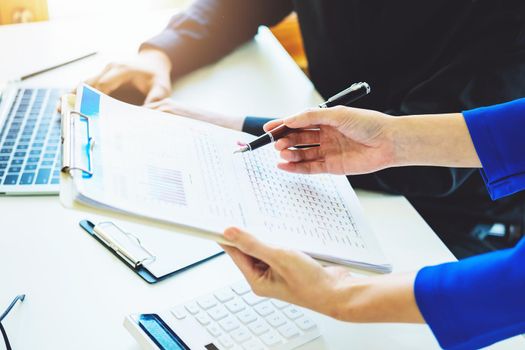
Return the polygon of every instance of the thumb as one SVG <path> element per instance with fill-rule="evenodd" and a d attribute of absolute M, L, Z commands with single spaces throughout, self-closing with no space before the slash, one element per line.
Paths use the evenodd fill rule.
<path fill-rule="evenodd" d="M 225 238 L 231 242 L 235 247 L 244 253 L 268 264 L 269 265 L 274 265 L 277 260 L 276 257 L 277 249 L 271 247 L 263 243 L 251 235 L 234 227 L 232 227 L 225 230 L 224 234 Z"/>
<path fill-rule="evenodd" d="M 159 101 L 169 96 L 170 92 L 169 88 L 168 88 L 161 84 L 154 84 L 148 93 L 145 99 L 144 104 L 144 105 Z"/>
<path fill-rule="evenodd" d="M 317 108 L 313 109 L 310 109 L 302 113 L 287 118 L 282 121 L 287 126 L 291 128 L 310 128 L 315 127 L 321 125 L 326 125 L 336 127 L 339 125 L 339 120 L 333 112 L 333 108 Z"/>

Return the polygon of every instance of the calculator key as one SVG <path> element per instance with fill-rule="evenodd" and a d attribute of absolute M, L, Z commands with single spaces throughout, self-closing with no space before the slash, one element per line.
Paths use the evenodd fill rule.
<path fill-rule="evenodd" d="M 46 153 L 45 155 L 44 153 L 44 158 L 47 159 L 53 159 L 55 158 L 55 154 L 53 153 Z"/>
<path fill-rule="evenodd" d="M 250 292 L 242 296 L 243 300 L 249 305 L 252 306 L 257 304 L 265 300 L 267 300 L 267 298 L 260 297 L 256 295 L 252 292 Z"/>
<path fill-rule="evenodd" d="M 0 171 L 0 178 L 4 176 L 5 172 L 1 170 Z"/>
<path fill-rule="evenodd" d="M 286 323 L 287 322 L 286 318 L 279 313 L 273 313 L 269 315 L 264 319 L 271 325 L 271 326 L 275 328 L 280 326 Z"/>
<path fill-rule="evenodd" d="M 214 337 L 218 337 L 223 333 L 221 329 L 217 324 L 213 323 L 206 328 L 210 334 Z"/>
<path fill-rule="evenodd" d="M 187 314 L 183 307 L 177 307 L 173 309 L 172 308 L 171 312 L 177 319 L 181 320 L 185 318 Z"/>
<path fill-rule="evenodd" d="M 230 334 L 235 341 L 239 343 L 242 343 L 252 338 L 251 333 L 245 328 L 238 328 L 230 333 Z"/>
<path fill-rule="evenodd" d="M 20 180 L 20 184 L 22 185 L 26 185 L 33 184 L 35 176 L 35 173 L 23 173 L 23 174 Z"/>
<path fill-rule="evenodd" d="M 50 183 L 53 184 L 59 184 L 60 182 L 59 178 L 53 178 Z"/>
<path fill-rule="evenodd" d="M 11 173 L 19 173 L 21 171 L 21 167 L 17 166 L 13 166 L 9 168 L 8 172 Z"/>
<path fill-rule="evenodd" d="M 276 345 L 282 343 L 281 337 L 275 332 L 275 331 L 271 330 L 270 331 L 263 334 L 260 337 L 263 343 L 269 347 L 275 346 Z"/>
<path fill-rule="evenodd" d="M 0 169 L 6 169 L 7 167 L 7 163 L 0 163 Z"/>
<path fill-rule="evenodd" d="M 38 163 L 39 159 L 38 157 L 30 157 L 27 159 L 27 163 Z"/>
<path fill-rule="evenodd" d="M 238 298 L 234 298 L 236 299 L 231 300 L 224 304 L 229 311 L 233 313 L 236 313 L 246 308 L 245 307 L 244 303 Z"/>
<path fill-rule="evenodd" d="M 260 315 L 264 317 L 274 312 L 275 310 L 269 301 L 265 301 L 265 302 L 259 304 L 255 306 L 254 305 L 254 310 Z"/>
<path fill-rule="evenodd" d="M 218 305 L 217 304 L 216 300 L 212 297 L 210 296 L 208 296 L 197 300 L 198 305 L 202 308 L 206 310 L 216 305 Z"/>
<path fill-rule="evenodd" d="M 274 299 L 272 299 L 271 302 L 276 308 L 281 309 L 291 304 L 284 302 L 280 300 Z"/>
<path fill-rule="evenodd" d="M 223 303 L 228 301 L 232 299 L 235 295 L 234 294 L 231 290 L 230 288 L 224 288 L 214 293 L 215 297 L 221 302 Z"/>
<path fill-rule="evenodd" d="M 0 162 L 5 162 L 9 160 L 11 158 L 8 156 L 0 156 Z"/>
<path fill-rule="evenodd" d="M 259 335 L 264 333 L 268 331 L 270 329 L 266 322 L 265 322 L 261 319 L 256 320 L 256 321 L 249 324 L 248 327 L 255 335 Z"/>
<path fill-rule="evenodd" d="M 13 185 L 17 184 L 18 179 L 18 175 L 7 175 L 4 180 L 3 184 L 6 185 Z"/>
<path fill-rule="evenodd" d="M 294 337 L 300 334 L 300 333 L 297 327 L 291 323 L 286 323 L 286 324 L 282 326 L 277 329 L 280 334 L 284 337 L 289 339 Z"/>
<path fill-rule="evenodd" d="M 36 170 L 37 165 L 35 164 L 29 164 L 25 166 L 24 169 L 25 170 L 27 171 Z"/>
<path fill-rule="evenodd" d="M 200 324 L 202 325 L 206 325 L 210 324 L 211 320 L 209 316 L 205 313 L 198 313 L 195 317 Z"/>
<path fill-rule="evenodd" d="M 249 324 L 249 323 L 254 321 L 257 320 L 258 317 L 255 312 L 251 309 L 246 309 L 236 314 L 237 318 L 244 324 Z"/>
<path fill-rule="evenodd" d="M 296 324 L 301 330 L 306 331 L 307 331 L 315 327 L 317 327 L 316 326 L 312 320 L 306 317 L 302 317 L 296 320 L 295 321 Z"/>
<path fill-rule="evenodd" d="M 41 154 L 41 150 L 32 150 L 28 153 L 32 156 L 39 155 Z"/>
<path fill-rule="evenodd" d="M 53 161 L 47 160 L 43 161 L 42 162 L 42 166 L 51 166 L 53 165 Z M 36 159 L 38 159 L 37 157 Z"/>
<path fill-rule="evenodd" d="M 37 175 L 36 184 L 48 184 L 51 171 L 51 170 L 47 168 L 45 168 L 39 170 Z"/>
<path fill-rule="evenodd" d="M 26 152 L 15 152 L 14 155 L 14 157 L 18 157 L 22 158 L 26 156 Z"/>
<path fill-rule="evenodd" d="M 303 312 L 296 307 L 292 305 L 290 305 L 290 306 L 284 309 L 283 310 L 284 314 L 289 318 L 293 320 L 294 320 L 302 316 L 303 314 Z"/>
<path fill-rule="evenodd" d="M 241 295 L 248 293 L 251 290 L 249 284 L 244 281 L 240 281 L 242 282 L 238 282 L 232 285 L 232 289 L 236 294 Z"/>
<path fill-rule="evenodd" d="M 220 344 L 225 348 L 232 348 L 235 344 L 230 336 L 225 334 L 218 338 Z"/>
<path fill-rule="evenodd" d="M 263 350 L 266 348 L 256 339 L 251 339 L 242 344 L 244 350 Z"/>
<path fill-rule="evenodd" d="M 193 315 L 197 314 L 200 310 L 196 303 L 194 302 L 190 302 L 186 304 L 185 303 L 185 307 L 188 312 Z"/>
<path fill-rule="evenodd" d="M 228 316 L 228 313 L 225 308 L 221 305 L 217 305 L 217 306 L 211 308 L 207 311 L 210 317 L 216 321 L 220 320 Z"/>
<path fill-rule="evenodd" d="M 23 159 L 13 159 L 11 163 L 11 165 L 19 165 L 23 163 Z"/>
<path fill-rule="evenodd" d="M 224 331 L 229 332 L 235 329 L 239 328 L 240 324 L 239 323 L 236 319 L 231 316 L 229 316 L 225 318 L 218 322 L 221 327 Z"/>

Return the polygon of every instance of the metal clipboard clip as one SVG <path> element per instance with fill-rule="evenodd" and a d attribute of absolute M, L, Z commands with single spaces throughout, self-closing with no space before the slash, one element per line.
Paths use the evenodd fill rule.
<path fill-rule="evenodd" d="M 90 117 L 78 111 L 70 111 L 64 115 L 62 119 L 62 134 L 61 138 L 62 146 L 62 172 L 69 172 L 72 170 L 78 170 L 82 171 L 83 176 L 88 178 L 93 176 L 93 150 L 95 142 L 90 133 Z M 87 140 L 86 149 L 87 167 L 77 164 L 75 157 L 75 150 L 76 144 L 75 137 L 76 123 L 78 122 L 82 122 L 86 124 L 86 130 Z"/>
<path fill-rule="evenodd" d="M 130 265 L 135 269 L 154 262 L 156 258 L 153 254 L 142 245 L 138 237 L 130 233 L 123 230 L 112 222 L 106 221 L 108 222 L 101 222 L 94 226 L 93 231 L 97 238 L 98 238 L 112 250 L 125 260 Z"/>

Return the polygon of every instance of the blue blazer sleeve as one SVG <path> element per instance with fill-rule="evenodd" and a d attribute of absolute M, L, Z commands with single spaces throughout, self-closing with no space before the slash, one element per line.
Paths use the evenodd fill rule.
<path fill-rule="evenodd" d="M 512 102 L 463 112 L 464 117 L 478 155 L 483 166 L 482 175 L 492 199 L 496 199 L 525 189 L 525 98 Z"/>
<path fill-rule="evenodd" d="M 503 339 L 525 332 L 525 238 L 515 248 L 477 256 L 457 262 L 422 268 L 417 275 L 414 289 L 417 304 L 423 316 L 443 348 L 456 350 L 481 348 Z"/>

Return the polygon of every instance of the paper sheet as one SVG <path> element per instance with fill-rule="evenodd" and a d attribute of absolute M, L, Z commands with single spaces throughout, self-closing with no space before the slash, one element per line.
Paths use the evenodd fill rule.
<path fill-rule="evenodd" d="M 75 182 L 83 201 L 109 208 L 221 234 L 225 228 L 233 225 L 243 227 L 268 242 L 305 251 L 317 257 L 382 265 L 385 260 L 374 237 L 365 222 L 356 196 L 344 176 L 319 175 L 311 176 L 290 174 L 277 169 L 278 155 L 271 145 L 247 154 L 233 154 L 238 141 L 248 141 L 253 137 L 247 134 L 184 118 L 121 103 L 106 96 L 101 96 L 100 115 L 94 122 L 92 132 L 96 142 L 94 153 L 94 174 L 92 178 L 75 177 Z"/>

